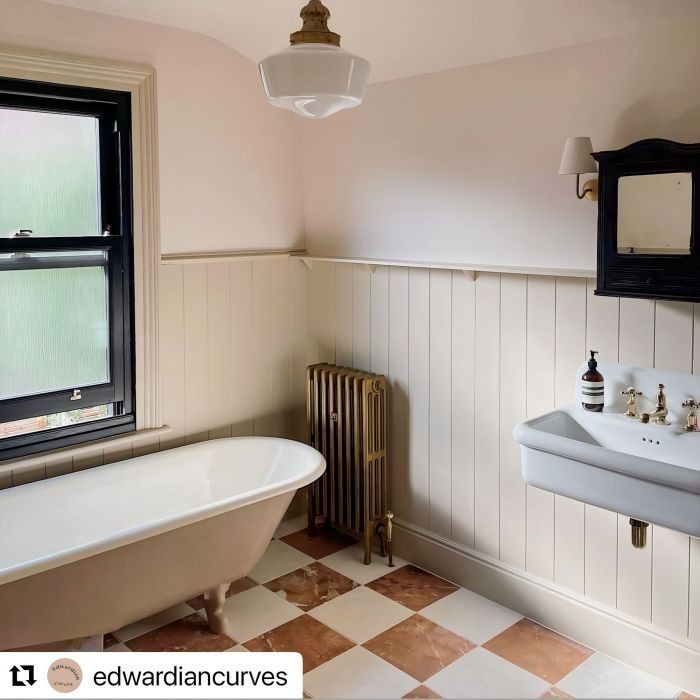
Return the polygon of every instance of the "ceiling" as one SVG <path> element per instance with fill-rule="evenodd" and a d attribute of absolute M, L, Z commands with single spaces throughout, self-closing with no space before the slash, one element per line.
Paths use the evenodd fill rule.
<path fill-rule="evenodd" d="M 372 83 L 544 51 L 646 29 L 658 24 L 692 16 L 700 17 L 700 2 L 696 0 L 324 0 L 332 14 L 330 27 L 342 35 L 344 48 L 361 55 L 373 63 Z M 46 0 L 50 2 L 187 29 L 211 36 L 231 46 L 255 63 L 286 45 L 289 33 L 300 27 L 299 11 L 305 0 Z"/>

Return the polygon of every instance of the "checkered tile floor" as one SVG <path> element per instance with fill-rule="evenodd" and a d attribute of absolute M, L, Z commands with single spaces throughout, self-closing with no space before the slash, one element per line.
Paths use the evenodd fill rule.
<path fill-rule="evenodd" d="M 325 532 L 312 539 L 305 534 L 303 518 L 283 522 L 263 558 L 248 577 L 230 585 L 225 609 L 231 625 L 231 636 L 213 634 L 207 629 L 201 596 L 105 636 L 106 651 L 299 651 L 304 657 L 305 693 L 312 698 L 595 698 L 693 698 L 669 684 L 572 641 L 474 593 L 399 560 L 392 570 L 376 554 L 370 567 L 362 564 L 362 546 L 341 534 Z"/>

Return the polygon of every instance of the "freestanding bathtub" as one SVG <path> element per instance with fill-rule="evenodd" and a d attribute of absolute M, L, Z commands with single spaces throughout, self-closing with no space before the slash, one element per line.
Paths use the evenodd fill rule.
<path fill-rule="evenodd" d="M 227 583 L 247 575 L 262 556 L 296 490 L 319 477 L 326 467 L 322 455 L 309 446 L 284 439 L 251 437 L 222 439 L 179 448 L 0 491 L 0 651 L 104 634 L 204 592 L 210 628 L 220 633 L 228 626 L 222 610 Z"/>

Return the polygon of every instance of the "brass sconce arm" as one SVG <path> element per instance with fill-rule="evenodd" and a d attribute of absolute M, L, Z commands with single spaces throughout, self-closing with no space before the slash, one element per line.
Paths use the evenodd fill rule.
<path fill-rule="evenodd" d="M 583 191 L 580 193 L 580 180 L 581 174 L 576 174 L 576 194 L 578 199 L 581 200 L 585 198 L 594 201 L 598 200 L 598 181 L 593 179 L 585 182 L 583 186 Z"/>

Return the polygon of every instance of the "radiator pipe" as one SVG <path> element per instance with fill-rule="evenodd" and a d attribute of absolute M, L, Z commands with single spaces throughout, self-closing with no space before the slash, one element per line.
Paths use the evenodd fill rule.
<path fill-rule="evenodd" d="M 631 518 L 629 522 L 631 527 L 631 540 L 633 547 L 640 549 L 645 548 L 647 543 L 647 530 L 649 526 L 649 523 L 639 520 Z"/>

